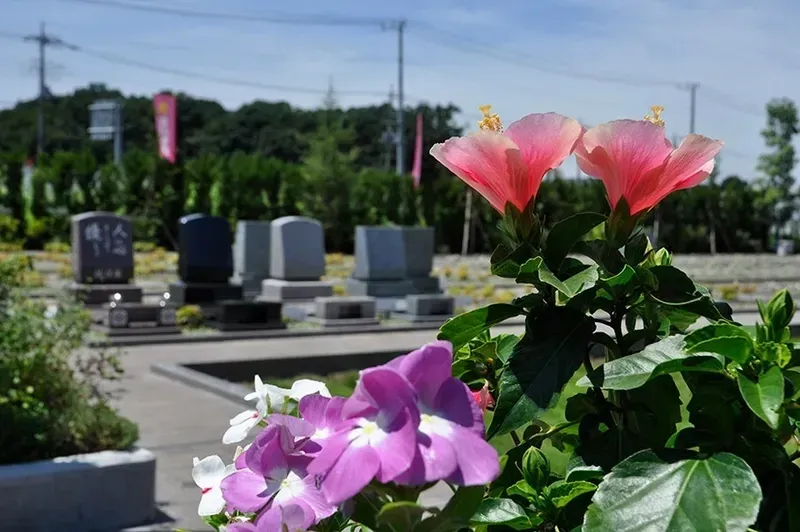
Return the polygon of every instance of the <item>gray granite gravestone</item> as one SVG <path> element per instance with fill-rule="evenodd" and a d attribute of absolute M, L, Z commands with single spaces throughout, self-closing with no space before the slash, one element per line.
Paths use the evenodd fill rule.
<path fill-rule="evenodd" d="M 234 274 L 231 281 L 242 286 L 244 294 L 248 299 L 256 296 L 260 293 L 262 281 L 269 277 L 270 263 L 270 253 L 271 225 L 269 221 L 237 221 L 233 250 L 234 264 Z"/>
<path fill-rule="evenodd" d="M 406 270 L 406 276 L 413 286 L 413 293 L 422 294 L 435 294 L 441 292 L 439 278 L 431 276 L 435 251 L 435 233 L 432 227 L 415 227 L 402 227 L 404 243 Z"/>
<path fill-rule="evenodd" d="M 352 277 L 346 281 L 346 287 L 349 295 L 363 295 L 377 297 L 401 297 L 413 292 L 413 286 L 407 278 L 407 269 L 404 233 L 402 227 L 387 227 L 357 226 L 355 236 L 355 269 Z"/>
<path fill-rule="evenodd" d="M 376 298 L 365 296 L 334 296 L 316 298 L 316 314 L 309 321 L 320 325 L 324 328 L 333 327 L 344 327 L 348 326 L 359 327 L 379 325 L 376 310 Z"/>
<path fill-rule="evenodd" d="M 271 224 L 270 249 L 270 278 L 262 281 L 262 293 L 259 299 L 270 301 L 299 300 L 306 300 L 333 295 L 332 283 L 319 280 L 325 274 L 325 256 L 324 231 L 319 221 L 299 216 L 289 216 L 273 220 Z"/>
<path fill-rule="evenodd" d="M 108 212 L 86 212 L 71 217 L 71 242 L 73 275 L 74 281 L 70 287 L 70 291 L 87 304 L 93 305 L 107 303 L 113 294 L 119 293 L 123 301 L 130 302 L 141 301 L 142 290 L 129 284 L 134 275 L 133 232 L 131 223 L 127 218 Z"/>
<path fill-rule="evenodd" d="M 224 300 L 237 300 L 242 298 L 242 287 L 228 283 L 233 271 L 233 262 L 230 227 L 225 218 L 200 214 L 190 214 L 179 219 L 179 251 L 178 270 L 180 281 L 169 285 L 171 299 L 177 304 L 192 304 L 213 303 Z"/>
<path fill-rule="evenodd" d="M 455 299 L 451 296 L 440 294 L 413 294 L 406 297 L 406 301 L 407 309 L 405 313 L 393 313 L 393 317 L 414 323 L 442 323 L 454 315 Z"/>

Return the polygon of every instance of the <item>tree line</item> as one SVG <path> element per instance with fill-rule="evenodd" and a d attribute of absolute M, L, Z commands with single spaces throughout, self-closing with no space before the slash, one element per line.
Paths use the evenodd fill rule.
<path fill-rule="evenodd" d="M 440 251 L 458 252 L 461 248 L 467 188 L 425 153 L 421 185 L 416 189 L 410 176 L 399 176 L 392 172 L 394 148 L 383 136 L 394 117 L 391 105 L 339 109 L 331 94 L 317 110 L 302 110 L 283 102 L 254 102 L 229 112 L 215 102 L 178 94 L 179 159 L 174 165 L 157 158 L 151 98 L 126 97 L 99 84 L 47 101 L 46 146 L 26 187 L 22 167 L 35 151 L 35 103 L 26 101 L 0 114 L 0 242 L 20 242 L 27 248 L 36 249 L 53 240 L 69 242 L 69 215 L 103 209 L 132 217 L 136 240 L 175 248 L 178 217 L 199 211 L 227 217 L 233 226 L 238 219 L 263 220 L 289 215 L 316 217 L 324 225 L 329 251 L 352 252 L 355 225 L 423 224 L 435 227 Z M 795 199 L 792 172 L 796 158 L 790 141 L 797 132 L 797 110 L 790 100 L 775 100 L 767 106 L 767 125 L 762 133 L 769 151 L 761 158 L 759 179 L 715 175 L 705 184 L 669 197 L 651 217 L 650 226 L 657 226 L 659 243 L 676 252 L 708 252 L 712 242 L 719 252 L 753 252 L 769 250 L 776 237 L 792 236 L 775 231 L 791 218 Z M 607 211 L 602 184 L 592 179 L 564 179 L 556 170 L 544 181 L 536 205 L 546 224 L 580 211 Z M 121 166 L 111 162 L 110 143 L 89 141 L 86 132 L 89 104 L 100 98 L 120 98 L 124 104 L 125 153 Z M 421 105 L 408 111 L 407 139 L 413 139 L 414 115 L 423 114 L 425 146 L 464 132 L 457 121 L 458 107 Z M 499 239 L 495 214 L 483 201 L 472 202 L 471 252 L 488 251 Z M 414 142 L 407 142 L 406 167 L 410 167 Z"/>

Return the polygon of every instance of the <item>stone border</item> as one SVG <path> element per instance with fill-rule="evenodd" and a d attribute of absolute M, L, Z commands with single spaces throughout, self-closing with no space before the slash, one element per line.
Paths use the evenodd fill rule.
<path fill-rule="evenodd" d="M 185 334 L 165 335 L 161 334 L 111 337 L 105 340 L 95 340 L 88 342 L 88 347 L 128 347 L 148 345 L 217 342 L 240 340 L 253 340 L 277 338 L 372 333 L 392 333 L 425 330 L 438 330 L 444 321 L 431 323 L 420 322 L 397 325 L 345 326 L 332 328 L 308 329 L 284 329 L 218 332 L 211 334 Z M 496 327 L 518 326 L 524 323 L 524 319 L 509 319 Z"/>
<path fill-rule="evenodd" d="M 156 458 L 149 450 L 139 448 L 128 451 L 108 451 L 63 457 L 28 463 L 0 466 L 0 511 L 4 530 L 55 530 L 69 532 L 104 530 L 117 530 L 151 523 L 157 514 L 155 495 Z"/>
<path fill-rule="evenodd" d="M 174 364 L 170 363 L 156 363 L 149 366 L 152 372 L 197 389 L 203 390 L 240 404 L 253 407 L 252 401 L 244 401 L 244 396 L 251 392 L 253 388 L 236 383 L 252 379 L 259 371 L 256 367 L 269 363 L 270 373 L 259 372 L 263 380 L 276 377 L 286 377 L 307 372 L 310 366 L 325 374 L 337 371 L 356 370 L 386 362 L 407 352 L 392 350 L 390 351 L 370 351 L 328 355 L 311 354 L 299 356 L 250 360 L 224 360 L 219 362 Z"/>

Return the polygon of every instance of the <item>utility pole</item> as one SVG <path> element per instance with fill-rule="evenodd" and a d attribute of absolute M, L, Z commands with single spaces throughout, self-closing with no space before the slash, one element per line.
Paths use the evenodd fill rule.
<path fill-rule="evenodd" d="M 40 30 L 38 34 L 30 35 L 24 37 L 24 41 L 37 42 L 39 50 L 38 74 L 39 80 L 39 87 L 37 129 L 37 158 L 42 155 L 44 148 L 44 132 L 45 128 L 44 113 L 45 115 L 44 105 L 48 90 L 46 86 L 46 70 L 45 55 L 47 46 L 61 46 L 76 50 L 76 46 L 68 44 L 59 38 L 47 35 L 45 31 L 45 22 L 40 22 Z"/>
<path fill-rule="evenodd" d="M 405 144 L 404 139 L 404 32 L 407 22 L 405 19 L 399 19 L 382 25 L 384 29 L 392 29 L 397 30 L 398 36 L 398 81 L 397 98 L 396 121 L 396 173 L 401 174 L 405 174 L 404 159 Z"/>
<path fill-rule="evenodd" d="M 700 85 L 697 83 L 691 83 L 687 86 L 690 92 L 690 123 L 689 130 L 690 134 L 694 134 L 695 132 L 696 103 L 696 97 L 697 89 Z"/>

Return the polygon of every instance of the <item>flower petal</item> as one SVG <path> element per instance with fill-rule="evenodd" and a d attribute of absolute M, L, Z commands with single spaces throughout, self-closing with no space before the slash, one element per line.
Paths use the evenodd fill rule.
<path fill-rule="evenodd" d="M 434 405 L 435 413 L 455 424 L 471 429 L 480 437 L 484 437 L 484 430 L 483 417 L 478 406 L 475 402 L 469 389 L 464 383 L 452 377 L 443 383 L 437 394 Z"/>
<path fill-rule="evenodd" d="M 401 363 L 395 367 L 411 384 L 418 395 L 423 404 L 433 407 L 437 392 L 443 383 L 448 379 L 452 378 L 452 365 L 453 361 L 452 344 L 444 341 L 436 341 L 428 344 L 402 357 Z"/>
<path fill-rule="evenodd" d="M 267 503 L 273 494 L 269 492 L 266 480 L 263 476 L 247 469 L 237 471 L 223 480 L 220 485 L 222 496 L 226 502 L 237 510 L 245 513 L 257 511 Z"/>
<path fill-rule="evenodd" d="M 210 516 L 218 514 L 224 510 L 225 506 L 225 501 L 219 488 L 216 488 L 202 494 L 198 507 L 198 515 L 203 516 Z"/>
<path fill-rule="evenodd" d="M 454 474 L 458 465 L 457 456 L 450 441 L 436 434 L 429 435 L 417 432 L 417 451 L 410 467 L 393 481 L 399 484 L 417 486 L 447 478 Z"/>
<path fill-rule="evenodd" d="M 315 521 L 315 516 L 313 510 L 303 503 L 297 503 L 281 506 L 272 506 L 256 518 L 256 525 L 255 532 L 283 532 L 288 529 L 292 532 L 304 530 L 313 525 Z"/>
<path fill-rule="evenodd" d="M 527 167 L 527 174 L 515 173 L 512 177 L 525 178 L 511 185 L 516 197 L 511 201 L 521 210 L 531 198 L 536 196 L 542 181 L 547 172 L 561 165 L 573 151 L 583 132 L 583 128 L 579 122 L 556 113 L 537 114 L 528 115 L 509 125 L 504 132 L 520 150 L 521 157 Z"/>
<path fill-rule="evenodd" d="M 481 485 L 486 484 L 496 479 L 500 473 L 499 458 L 497 452 L 490 444 L 470 430 L 454 424 L 451 438 L 458 462 L 458 468 L 448 481 L 464 486 Z"/>
<path fill-rule="evenodd" d="M 269 424 L 280 425 L 286 427 L 287 429 L 294 438 L 301 438 L 310 437 L 314 432 L 314 428 L 312 424 L 305 420 L 294 416 L 279 414 L 271 414 L 267 420 Z"/>
<path fill-rule="evenodd" d="M 348 447 L 349 443 L 348 430 L 344 430 L 335 434 L 328 438 L 321 450 L 314 458 L 308 467 L 308 473 L 315 475 L 325 475 L 337 462 Z"/>
<path fill-rule="evenodd" d="M 299 379 L 293 383 L 288 396 L 296 401 L 300 401 L 305 396 L 313 394 L 319 394 L 325 397 L 330 397 L 331 395 L 326 385 L 322 382 L 310 379 Z"/>
<path fill-rule="evenodd" d="M 663 165 L 672 151 L 672 146 L 664 134 L 664 128 L 643 120 L 616 120 L 591 128 L 585 132 L 575 151 L 577 161 L 582 171 L 603 181 L 613 209 L 621 197 L 625 197 L 630 205 L 636 199 L 628 193 L 636 187 L 643 176 L 649 172 Z"/>
<path fill-rule="evenodd" d="M 231 426 L 224 434 L 221 441 L 226 444 L 237 443 L 244 440 L 252 429 L 257 426 L 261 419 L 260 415 L 254 417 L 252 413 L 249 418 L 246 418 L 243 422 Z"/>
<path fill-rule="evenodd" d="M 299 402 L 298 410 L 302 418 L 309 422 L 315 427 L 320 427 L 324 423 L 325 411 L 326 408 L 331 399 L 318 394 L 304 396 Z"/>
<path fill-rule="evenodd" d="M 321 484 L 322 490 L 328 502 L 332 504 L 337 505 L 356 495 L 374 478 L 380 467 L 381 461 L 377 451 L 369 446 L 348 446 L 325 476 Z"/>
<path fill-rule="evenodd" d="M 192 469 L 192 477 L 196 485 L 202 489 L 217 487 L 224 476 L 226 466 L 220 457 L 216 455 L 212 455 L 197 462 Z"/>
<path fill-rule="evenodd" d="M 504 213 L 506 203 L 513 200 L 517 197 L 512 188 L 513 184 L 526 181 L 528 177 L 528 170 L 522 159 L 519 148 L 510 138 L 503 134 L 489 131 L 481 131 L 468 136 L 451 138 L 444 143 L 435 144 L 430 151 L 431 155 L 462 180 L 485 198 L 499 213 Z"/>
<path fill-rule="evenodd" d="M 404 413 L 399 415 L 389 427 L 385 427 L 386 437 L 374 446 L 380 458 L 380 469 L 377 474 L 377 479 L 381 482 L 387 483 L 406 471 L 412 463 L 417 450 L 416 437 L 418 422 L 414 422 L 410 415 Z"/>
<path fill-rule="evenodd" d="M 369 405 L 380 410 L 382 415 L 390 422 L 396 416 L 405 410 L 409 409 L 418 422 L 418 413 L 416 405 L 416 395 L 409 383 L 401 374 L 390 368 L 380 366 L 361 371 L 358 383 L 354 391 L 343 407 L 343 417 L 347 419 L 363 415 L 365 410 L 364 404 Z"/>

